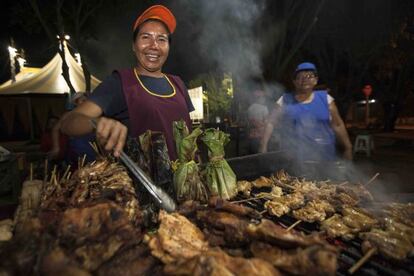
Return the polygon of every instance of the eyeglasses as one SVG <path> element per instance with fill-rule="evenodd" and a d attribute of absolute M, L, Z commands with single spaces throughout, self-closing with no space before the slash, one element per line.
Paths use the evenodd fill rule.
<path fill-rule="evenodd" d="M 316 75 L 312 73 L 308 73 L 306 74 L 299 74 L 296 76 L 296 80 L 305 80 L 312 79 L 316 78 Z"/>

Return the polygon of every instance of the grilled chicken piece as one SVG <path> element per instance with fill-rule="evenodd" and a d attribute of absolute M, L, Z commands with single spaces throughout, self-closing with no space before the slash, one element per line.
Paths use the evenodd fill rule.
<path fill-rule="evenodd" d="M 216 210 L 221 210 L 229 212 L 236 215 L 241 216 L 249 217 L 255 219 L 260 219 L 261 215 L 255 210 L 249 207 L 234 203 L 232 203 L 224 199 L 222 199 L 218 197 L 211 197 L 208 202 L 208 206 L 213 208 Z"/>
<path fill-rule="evenodd" d="M 385 257 L 397 260 L 405 260 L 408 256 L 412 256 L 414 252 L 414 247 L 410 240 L 402 236 L 397 233 L 376 229 L 372 229 L 370 232 L 360 233 L 359 237 L 364 240 L 362 245 L 362 249 L 364 253 L 370 249 L 374 247 Z"/>
<path fill-rule="evenodd" d="M 344 224 L 342 216 L 339 214 L 334 214 L 333 216 L 323 221 L 322 221 L 320 229 L 325 232 L 328 236 L 332 238 L 341 237 L 345 240 L 351 240 L 355 238 L 354 232 L 356 232 L 345 224 Z"/>
<path fill-rule="evenodd" d="M 233 214 L 227 212 L 208 210 L 197 211 L 197 217 L 198 223 L 203 225 L 209 232 L 219 236 L 222 236 L 228 247 L 241 246 L 246 245 L 249 241 L 248 237 L 246 234 L 246 230 L 249 224 L 249 220 L 247 218 L 239 217 Z M 213 236 L 212 238 L 217 238 Z"/>
<path fill-rule="evenodd" d="M 269 214 L 279 217 L 290 212 L 290 210 L 292 210 L 296 209 L 300 207 L 304 204 L 304 197 L 302 193 L 292 193 L 294 194 L 289 194 L 278 198 L 274 198 L 273 200 L 266 202 L 264 206 L 267 210 Z"/>
<path fill-rule="evenodd" d="M 327 201 L 323 200 L 315 200 L 308 202 L 304 207 L 293 211 L 293 215 L 296 219 L 312 223 L 316 221 L 320 222 L 324 221 L 326 217 L 331 215 L 336 212 L 335 211 L 334 207 Z"/>
<path fill-rule="evenodd" d="M 276 276 L 281 274 L 269 262 L 256 258 L 248 259 L 240 257 L 231 257 L 223 251 L 219 249 L 211 249 L 211 250 L 204 252 L 197 256 L 189 260 L 175 264 L 169 264 L 165 266 L 164 272 L 169 275 L 182 275 L 201 276 L 210 275 L 231 276 L 235 275 L 268 276 Z"/>
<path fill-rule="evenodd" d="M 283 250 L 277 247 L 265 243 L 255 242 L 251 244 L 250 249 L 254 256 L 267 261 L 274 265 L 276 268 L 293 275 L 335 275 L 337 268 L 337 258 L 338 252 L 333 247 L 329 246 L 314 245 L 304 249 L 300 248 L 295 250 Z"/>
<path fill-rule="evenodd" d="M 259 188 L 268 187 L 272 187 L 273 185 L 273 181 L 269 178 L 262 176 L 257 179 L 251 182 L 253 186 L 254 187 Z"/>
<path fill-rule="evenodd" d="M 159 259 L 164 263 L 169 263 L 184 259 L 188 259 L 198 255 L 209 247 L 201 230 L 199 229 L 186 218 L 177 213 L 169 214 L 161 210 L 159 216 L 160 222 L 160 226 L 156 235 L 151 238 L 148 244 L 151 250 L 151 254 Z"/>
<path fill-rule="evenodd" d="M 320 244 L 327 244 L 319 235 L 310 235 L 306 236 L 301 233 L 294 234 L 277 225 L 271 221 L 264 218 L 258 225 L 253 224 L 249 224 L 247 228 L 247 233 L 251 240 L 256 240 L 268 242 L 268 243 L 279 246 L 283 248 L 287 248 L 306 247 L 311 245 Z"/>
<path fill-rule="evenodd" d="M 59 237 L 66 240 L 75 241 L 77 245 L 80 244 L 87 240 L 95 240 L 98 238 L 102 239 L 104 236 L 108 236 L 114 233 L 119 229 L 129 224 L 126 212 L 117 205 L 111 202 L 102 203 L 96 204 L 82 208 L 74 208 L 66 210 L 64 213 L 59 226 L 58 233 Z"/>
<path fill-rule="evenodd" d="M 101 276 L 120 275 L 151 275 L 154 270 L 161 264 L 157 259 L 150 255 L 149 249 L 146 245 L 142 244 L 140 245 L 124 251 L 120 253 L 115 256 L 110 260 L 101 266 L 97 271 L 97 275 Z"/>
<path fill-rule="evenodd" d="M 358 231 L 368 231 L 372 228 L 378 224 L 378 221 L 369 214 L 361 209 L 360 208 L 352 207 L 344 207 L 342 210 L 343 218 L 343 222 L 349 227 L 354 229 Z"/>
<path fill-rule="evenodd" d="M 237 186 L 238 192 L 242 194 L 246 197 L 250 197 L 251 190 L 253 186 L 253 184 L 252 183 L 248 181 L 243 180 L 241 181 L 237 181 Z"/>

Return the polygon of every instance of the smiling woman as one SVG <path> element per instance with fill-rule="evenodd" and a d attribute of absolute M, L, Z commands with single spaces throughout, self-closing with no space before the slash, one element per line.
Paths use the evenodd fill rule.
<path fill-rule="evenodd" d="M 187 90 L 182 80 L 177 76 L 163 73 L 163 66 L 168 58 L 170 47 L 170 37 L 176 29 L 176 19 L 169 9 L 161 5 L 154 5 L 145 10 L 135 21 L 132 28 L 133 36 L 132 49 L 136 58 L 136 67 L 117 70 L 100 84 L 86 101 L 69 114 L 63 121 L 63 131 L 70 135 L 80 135 L 92 131 L 89 120 L 93 118 L 98 119 L 96 134 L 98 139 L 108 151 L 114 151 L 114 155 L 118 156 L 125 144 L 128 135 L 135 138 L 148 130 L 161 132 L 164 134 L 170 159 L 175 160 L 177 156 L 173 136 L 173 122 L 183 119 L 191 130 L 191 124 L 189 113 L 194 110 Z"/>

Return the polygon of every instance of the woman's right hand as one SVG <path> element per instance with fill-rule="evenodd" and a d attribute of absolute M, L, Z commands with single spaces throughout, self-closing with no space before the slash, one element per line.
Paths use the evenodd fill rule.
<path fill-rule="evenodd" d="M 128 133 L 127 127 L 118 121 L 108 118 L 104 117 L 100 117 L 97 121 L 96 132 L 96 136 L 99 143 L 104 146 L 105 150 L 109 151 L 113 151 L 114 157 L 119 157 L 122 150 L 125 144 L 127 136 L 127 131 Z"/>

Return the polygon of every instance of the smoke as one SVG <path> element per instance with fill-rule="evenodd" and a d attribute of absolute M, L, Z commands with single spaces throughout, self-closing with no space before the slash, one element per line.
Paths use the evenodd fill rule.
<path fill-rule="evenodd" d="M 177 12 L 178 26 L 177 33 L 188 32 L 189 36 L 183 36 L 189 45 L 185 49 L 191 48 L 191 52 L 197 51 L 198 57 L 201 57 L 202 63 L 207 65 L 207 70 L 214 70 L 220 72 L 231 73 L 241 79 L 246 79 L 252 76 L 262 76 L 260 53 L 262 46 L 255 32 L 258 20 L 261 18 L 265 5 L 265 0 L 256 1 L 252 0 L 214 0 L 208 1 L 181 0 L 179 1 L 174 1 L 173 9 Z M 193 59 L 190 54 L 193 65 L 198 65 L 201 59 Z"/>

